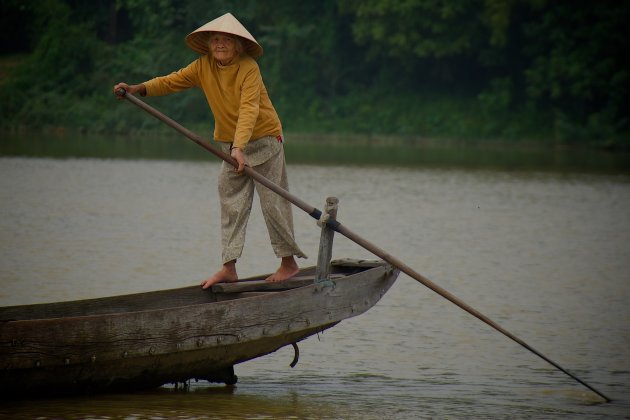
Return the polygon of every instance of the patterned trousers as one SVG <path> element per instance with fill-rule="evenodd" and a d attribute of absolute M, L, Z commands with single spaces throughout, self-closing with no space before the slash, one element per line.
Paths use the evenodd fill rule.
<path fill-rule="evenodd" d="M 262 211 L 269 235 L 272 247 L 277 257 L 295 256 L 305 258 L 307 257 L 299 248 L 294 238 L 292 211 L 291 205 L 288 201 L 244 174 L 238 174 L 230 164 L 223 162 L 218 179 L 218 188 L 221 206 L 222 250 L 222 258 L 224 263 L 240 258 L 244 246 L 246 226 L 251 212 L 254 193 L 255 188 L 259 196 Z M 288 183 L 283 146 L 282 142 L 274 136 L 268 136 L 249 142 L 244 151 L 245 156 L 250 166 L 262 175 L 283 188 L 288 190 Z M 230 143 L 219 143 L 222 150 L 229 154 Z"/>

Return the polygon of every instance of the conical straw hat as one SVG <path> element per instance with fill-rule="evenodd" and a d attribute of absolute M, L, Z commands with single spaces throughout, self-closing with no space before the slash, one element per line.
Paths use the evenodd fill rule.
<path fill-rule="evenodd" d="M 220 32 L 238 36 L 242 38 L 244 49 L 251 57 L 256 58 L 260 57 L 263 53 L 263 49 L 255 39 L 239 21 L 230 13 L 227 13 L 207 23 L 191 33 L 186 38 L 186 42 L 189 47 L 195 51 L 204 55 L 209 53 L 209 48 L 208 43 L 210 32 Z"/>

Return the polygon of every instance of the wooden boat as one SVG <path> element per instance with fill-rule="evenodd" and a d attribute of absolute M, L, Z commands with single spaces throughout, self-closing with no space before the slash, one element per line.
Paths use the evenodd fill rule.
<path fill-rule="evenodd" d="M 232 384 L 236 382 L 233 365 L 271 353 L 332 327 L 344 319 L 361 314 L 374 305 L 388 291 L 400 272 L 381 261 L 338 260 L 331 263 L 329 281 L 315 282 L 315 267 L 304 269 L 293 279 L 280 283 L 266 283 L 263 276 L 227 284 L 218 284 L 205 291 L 198 286 L 136 294 L 67 302 L 4 307 L 0 309 L 0 394 L 4 396 L 132 390 L 148 388 L 195 379 Z"/>

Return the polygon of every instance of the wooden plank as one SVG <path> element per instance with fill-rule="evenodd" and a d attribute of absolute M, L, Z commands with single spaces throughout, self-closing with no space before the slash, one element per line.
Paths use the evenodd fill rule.
<path fill-rule="evenodd" d="M 387 265 L 385 261 L 381 260 L 353 259 L 348 258 L 344 259 L 339 259 L 331 261 L 331 265 L 335 267 L 338 266 L 351 267 L 368 268 Z"/>
<path fill-rule="evenodd" d="M 212 288 L 212 292 L 219 294 L 220 293 L 231 293 L 254 292 L 268 292 L 289 290 L 310 285 L 314 283 L 315 276 L 311 275 L 309 276 L 296 276 L 286 281 L 280 282 L 268 282 L 264 280 L 260 280 L 228 283 L 221 283 L 215 284 Z M 330 276 L 333 279 L 338 279 L 346 276 L 343 274 L 335 274 Z"/>
<path fill-rule="evenodd" d="M 100 298 L 61 302 L 0 307 L 0 321 L 45 319 L 54 318 L 101 315 L 139 311 L 161 309 L 207 303 L 215 301 L 214 295 L 203 290 L 198 285 L 189 287 Z"/>

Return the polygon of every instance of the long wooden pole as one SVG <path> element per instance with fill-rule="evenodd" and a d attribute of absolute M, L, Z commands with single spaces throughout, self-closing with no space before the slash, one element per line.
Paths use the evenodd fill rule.
<path fill-rule="evenodd" d="M 555 362 L 538 351 L 521 339 L 505 329 L 495 322 L 463 301 L 425 277 L 394 256 L 350 230 L 335 219 L 329 219 L 326 223 L 334 230 L 382 259 L 467 312 L 525 348 L 589 389 L 608 402 L 612 401 L 608 397 Z M 207 141 L 149 105 L 121 89 L 116 93 L 173 128 L 216 156 L 235 167 L 239 166 L 235 159 L 212 146 Z M 298 198 L 260 174 L 252 168 L 246 166 L 244 173 L 281 196 L 307 213 L 318 221 L 322 215 L 321 211 Z"/>

